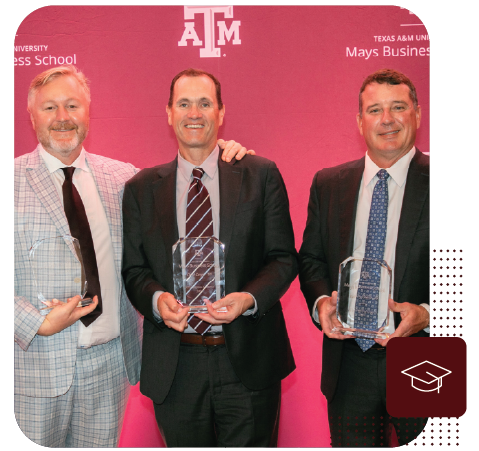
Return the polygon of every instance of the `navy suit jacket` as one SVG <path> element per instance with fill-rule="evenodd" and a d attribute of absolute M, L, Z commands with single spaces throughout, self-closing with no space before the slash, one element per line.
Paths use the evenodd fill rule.
<path fill-rule="evenodd" d="M 310 313 L 317 298 L 322 295 L 328 295 L 337 290 L 339 267 L 340 263 L 352 255 L 357 204 L 360 185 L 365 165 L 364 158 L 317 172 L 312 183 L 308 208 L 308 218 L 299 255 L 300 261 L 300 282 Z M 408 171 L 398 231 L 394 272 L 394 300 L 399 303 L 406 302 L 417 304 L 429 303 L 429 157 L 416 150 Z M 344 341 L 332 339 L 323 334 L 322 372 L 321 390 L 329 401 L 334 395 L 340 368 L 341 357 Z M 402 318 L 396 312 L 394 316 L 396 328 Z M 428 336 L 422 331 L 414 336 Z M 320 328 L 317 322 L 313 320 L 314 324 Z"/>

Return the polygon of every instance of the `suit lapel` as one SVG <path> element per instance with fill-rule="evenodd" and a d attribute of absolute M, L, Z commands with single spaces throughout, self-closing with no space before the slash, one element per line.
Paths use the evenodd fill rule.
<path fill-rule="evenodd" d="M 235 159 L 230 165 L 219 158 L 218 163 L 219 179 L 220 201 L 220 234 L 219 239 L 225 246 L 225 258 L 227 257 L 233 229 L 235 221 L 235 215 L 239 199 L 242 184 L 243 174 L 242 168 L 234 166 Z"/>
<path fill-rule="evenodd" d="M 59 235 L 70 235 L 70 231 L 67 219 L 65 215 L 61 200 L 59 197 L 58 192 L 53 183 L 49 172 L 37 149 L 29 157 L 26 169 L 26 178 L 31 188 L 42 204 L 49 215 L 53 223 L 57 227 Z M 71 246 L 69 242 L 66 242 L 73 254 L 77 255 Z"/>
<path fill-rule="evenodd" d="M 162 237 L 165 244 L 168 261 L 168 267 L 172 269 L 172 247 L 179 238 L 176 210 L 176 188 L 177 166 L 177 158 L 170 163 L 158 169 L 159 180 L 154 181 L 152 185 L 155 207 L 153 222 L 160 225 Z"/>
<path fill-rule="evenodd" d="M 429 169 L 425 170 L 420 161 L 422 154 L 416 149 L 416 155 L 411 161 L 407 176 L 405 189 L 398 230 L 398 235 L 396 247 L 396 255 L 394 285 L 394 297 L 397 298 L 399 292 L 399 288 L 403 278 L 415 233 L 422 210 L 429 191 Z"/>
<path fill-rule="evenodd" d="M 364 169 L 364 157 L 356 162 L 354 167 L 345 168 L 340 171 L 339 178 L 339 185 L 337 188 L 339 191 L 339 208 L 340 212 L 339 219 L 339 231 L 340 241 L 339 246 L 340 252 L 339 256 L 342 261 L 348 257 L 352 256 L 353 250 L 355 222 L 359 189 Z"/>

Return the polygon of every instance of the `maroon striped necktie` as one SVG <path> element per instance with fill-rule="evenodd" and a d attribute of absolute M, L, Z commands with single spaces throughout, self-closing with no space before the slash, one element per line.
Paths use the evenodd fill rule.
<path fill-rule="evenodd" d="M 102 303 L 100 282 L 95 250 L 88 220 L 83 203 L 78 191 L 72 181 L 73 174 L 76 168 L 74 167 L 63 167 L 65 178 L 62 188 L 65 214 L 69 224 L 71 235 L 79 241 L 82 258 L 85 271 L 85 276 L 87 283 L 87 292 L 85 296 L 93 298 L 94 294 L 98 296 L 98 304 L 95 310 L 79 319 L 87 327 L 101 315 L 102 311 Z"/>
<path fill-rule="evenodd" d="M 190 185 L 187 198 L 186 221 L 186 225 L 185 229 L 186 237 L 208 237 L 213 236 L 213 224 L 211 203 L 209 194 L 201 179 L 205 171 L 201 168 L 194 168 L 192 172 L 193 179 Z M 211 324 L 201 320 L 192 315 L 188 320 L 189 325 L 194 328 L 196 332 L 202 335 L 211 328 Z M 204 255 L 210 255 L 208 261 L 213 263 L 211 273 L 204 276 L 206 277 L 212 277 L 211 285 L 215 286 L 214 278 L 215 274 L 214 267 L 214 248 L 212 244 L 203 248 Z M 195 299 L 205 294 L 193 287 L 186 293 L 186 303 L 189 304 Z M 187 269 L 188 262 L 194 258 L 194 250 L 185 251 L 186 269 Z M 208 284 L 208 280 L 202 279 L 201 286 Z M 214 292 L 211 297 L 215 294 Z"/>

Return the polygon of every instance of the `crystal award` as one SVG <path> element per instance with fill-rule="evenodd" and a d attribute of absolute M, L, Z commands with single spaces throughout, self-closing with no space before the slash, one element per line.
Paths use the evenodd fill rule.
<path fill-rule="evenodd" d="M 224 244 L 214 237 L 189 237 L 179 239 L 173 246 L 172 251 L 173 255 L 173 273 L 175 297 L 180 305 L 190 308 L 190 313 L 207 313 L 205 301 L 215 302 L 225 296 L 225 263 Z M 226 311 L 226 309 L 220 309 L 217 311 Z"/>
<path fill-rule="evenodd" d="M 29 259 L 32 272 L 33 283 L 37 293 L 37 299 L 47 306 L 40 310 L 48 310 L 54 307 L 52 300 L 55 299 L 64 304 L 70 298 L 80 294 L 82 300 L 78 303 L 78 307 L 83 307 L 93 302 L 91 298 L 85 298 L 87 285 L 79 241 L 70 235 L 56 236 L 35 241 L 29 251 Z"/>
<path fill-rule="evenodd" d="M 340 264 L 339 270 L 337 304 L 336 308 L 337 318 L 342 325 L 333 328 L 332 333 L 342 333 L 362 338 L 377 339 L 386 339 L 390 334 L 383 332 L 389 325 L 389 310 L 388 301 L 391 296 L 392 284 L 392 271 L 385 261 L 368 258 L 359 258 L 349 257 Z"/>

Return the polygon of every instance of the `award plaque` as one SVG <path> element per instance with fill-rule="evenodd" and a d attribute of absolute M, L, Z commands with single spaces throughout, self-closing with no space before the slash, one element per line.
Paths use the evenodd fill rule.
<path fill-rule="evenodd" d="M 93 303 L 92 299 L 84 297 L 87 290 L 87 284 L 80 247 L 78 240 L 69 235 L 64 235 L 35 241 L 29 251 L 29 259 L 32 272 L 33 283 L 37 293 L 37 299 L 47 306 L 40 310 L 48 310 L 54 307 L 52 300 L 55 299 L 64 304 L 70 298 L 80 294 L 82 298 L 77 307 L 82 307 Z"/>
<path fill-rule="evenodd" d="M 214 237 L 189 237 L 179 239 L 173 246 L 172 251 L 173 255 L 173 274 L 175 295 L 178 303 L 184 307 L 189 307 L 191 313 L 203 313 L 207 312 L 205 301 L 215 302 L 225 296 L 225 263 L 224 244 Z M 217 311 L 227 311 L 221 309 Z"/>
<path fill-rule="evenodd" d="M 387 339 L 390 334 L 382 332 L 389 326 L 389 310 L 388 301 L 391 296 L 392 284 L 392 271 L 386 262 L 368 258 L 359 258 L 349 257 L 340 264 L 339 271 L 337 303 L 336 308 L 337 317 L 342 326 L 331 329 L 333 333 L 342 333 L 362 338 L 377 339 Z"/>

